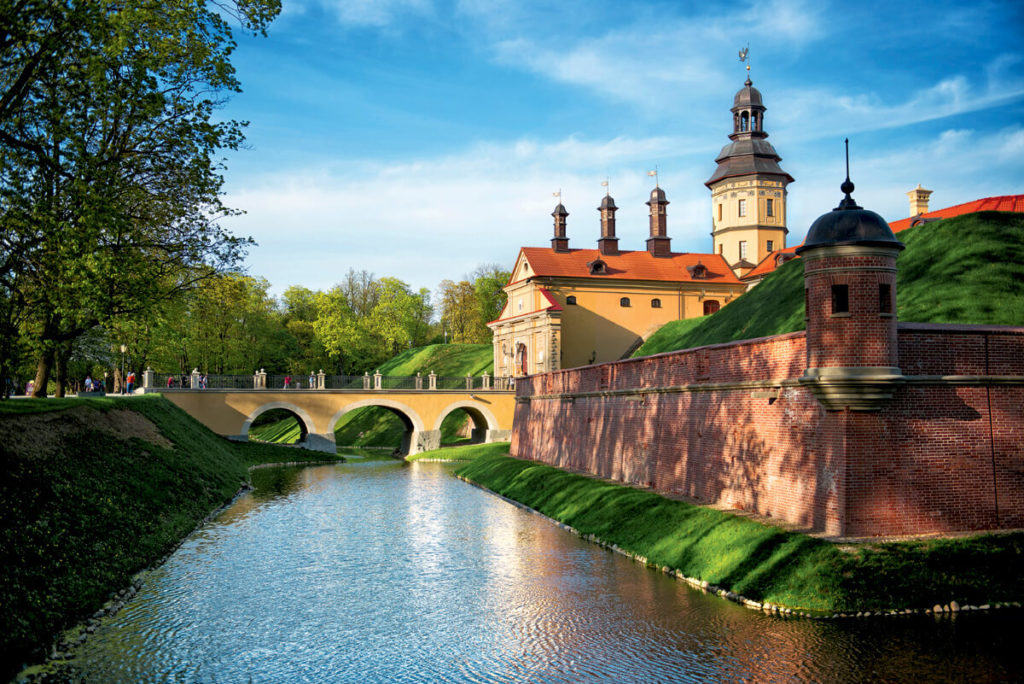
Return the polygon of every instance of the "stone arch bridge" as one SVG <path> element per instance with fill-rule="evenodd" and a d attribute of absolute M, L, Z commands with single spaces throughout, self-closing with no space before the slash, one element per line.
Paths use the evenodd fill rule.
<path fill-rule="evenodd" d="M 334 453 L 336 449 L 334 430 L 342 416 L 354 409 L 375 406 L 389 410 L 400 418 L 406 427 L 401 451 L 408 455 L 440 447 L 442 420 L 452 412 L 461 409 L 468 414 L 473 424 L 473 438 L 486 442 L 505 441 L 510 438 L 515 400 L 513 391 L 489 389 L 464 390 L 312 389 L 167 389 L 145 388 L 146 392 L 157 391 L 218 434 L 234 440 L 248 441 L 248 433 L 253 421 L 264 412 L 274 409 L 285 409 L 294 414 L 304 429 L 305 439 L 298 445 L 309 449 Z"/>

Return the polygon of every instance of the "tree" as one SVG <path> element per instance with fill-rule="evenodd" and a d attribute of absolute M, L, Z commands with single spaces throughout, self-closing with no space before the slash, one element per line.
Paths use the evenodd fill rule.
<path fill-rule="evenodd" d="M 0 32 L 0 255 L 0 373 L 7 374 L 17 326 L 31 337 L 38 360 L 36 391 L 44 394 L 51 369 L 56 365 L 59 394 L 63 391 L 64 367 L 76 337 L 119 316 L 139 316 L 166 297 L 238 264 L 249 241 L 232 236 L 219 226 L 218 219 L 232 212 L 219 201 L 223 180 L 216 154 L 241 145 L 243 123 L 214 119 L 214 112 L 239 85 L 228 59 L 235 45 L 224 12 L 235 17 L 246 30 L 262 31 L 280 10 L 278 0 L 244 0 L 224 5 L 172 0 L 162 2 L 87 0 L 60 2 L 18 0 L 0 12 L 6 32 Z"/>

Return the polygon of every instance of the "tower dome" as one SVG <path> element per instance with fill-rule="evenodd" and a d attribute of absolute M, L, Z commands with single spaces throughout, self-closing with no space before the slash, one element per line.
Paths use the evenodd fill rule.
<path fill-rule="evenodd" d="M 846 195 L 837 207 L 816 219 L 810 228 L 803 244 L 795 250 L 798 255 L 808 250 L 824 246 L 855 245 L 885 247 L 901 250 L 905 247 L 895 236 L 887 222 L 878 213 L 859 207 L 851 195 L 855 187 L 848 177 L 841 186 L 841 190 Z"/>
<path fill-rule="evenodd" d="M 737 92 L 734 98 L 734 108 L 747 107 L 752 106 L 763 107 L 763 103 L 761 94 L 757 89 L 752 86 L 752 82 L 748 77 L 745 82 L 744 87 Z"/>

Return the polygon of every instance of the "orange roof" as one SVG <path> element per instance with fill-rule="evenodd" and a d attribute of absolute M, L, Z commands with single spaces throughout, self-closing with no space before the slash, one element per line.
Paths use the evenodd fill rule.
<path fill-rule="evenodd" d="M 912 226 L 914 220 L 919 218 L 928 219 L 933 219 L 949 218 L 965 214 L 983 211 L 998 211 L 1024 213 L 1024 195 L 1010 195 L 985 198 L 926 213 L 918 217 L 912 217 L 889 223 L 893 232 L 898 232 Z"/>
<path fill-rule="evenodd" d="M 522 251 L 528 260 L 536 276 L 681 282 L 740 283 L 722 256 L 715 254 L 673 253 L 665 257 L 655 257 L 647 251 L 623 251 L 616 255 L 602 255 L 597 249 L 572 249 L 568 252 L 555 252 L 552 248 L 524 247 Z M 606 274 L 592 276 L 588 263 L 600 258 L 606 265 Z M 687 268 L 695 266 L 700 263 L 707 268 L 707 277 L 699 279 L 693 278 Z"/>
<path fill-rule="evenodd" d="M 948 218 L 983 211 L 998 211 L 1024 213 L 1024 195 L 1010 195 L 985 198 L 926 213 L 922 215 L 899 220 L 889 224 L 894 233 L 910 228 L 919 219 L 933 220 Z M 743 276 L 743 280 L 762 277 L 774 271 L 778 265 L 776 257 L 779 253 L 794 253 L 799 245 L 768 254 L 754 269 Z"/>
<path fill-rule="evenodd" d="M 793 246 L 784 249 L 774 251 L 765 256 L 754 268 L 742 277 L 743 280 L 760 277 L 772 272 L 778 267 L 778 258 L 780 254 L 792 255 L 795 256 L 795 251 L 798 246 Z"/>

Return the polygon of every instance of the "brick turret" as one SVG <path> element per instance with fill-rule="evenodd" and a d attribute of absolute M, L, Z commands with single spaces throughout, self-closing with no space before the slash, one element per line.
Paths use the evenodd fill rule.
<path fill-rule="evenodd" d="M 903 247 L 882 217 L 857 205 L 851 196 L 854 186 L 848 177 L 841 187 L 846 196 L 836 209 L 818 218 L 811 227 L 803 245 L 795 251 L 802 256 L 805 270 L 806 341 L 807 367 L 800 382 L 809 386 L 827 410 L 877 411 L 891 396 L 896 384 L 902 381 L 897 349 L 896 258 Z"/>
<path fill-rule="evenodd" d="M 566 233 L 566 217 L 570 214 L 560 201 L 551 214 L 554 218 L 554 235 L 551 241 L 552 245 L 552 249 L 556 252 L 569 252 L 568 239 Z"/>
<path fill-rule="evenodd" d="M 619 253 L 618 246 L 618 239 L 616 236 L 615 227 L 616 223 L 615 214 L 617 208 L 612 197 L 606 194 L 599 207 L 601 226 L 601 236 L 598 241 L 599 252 L 603 255 L 616 255 Z"/>
<path fill-rule="evenodd" d="M 650 236 L 647 240 L 647 249 L 654 257 L 665 257 L 671 255 L 670 239 L 667 235 L 667 213 L 666 208 L 669 203 L 664 191 L 657 186 L 651 191 L 650 200 L 645 203 L 650 207 Z"/>

